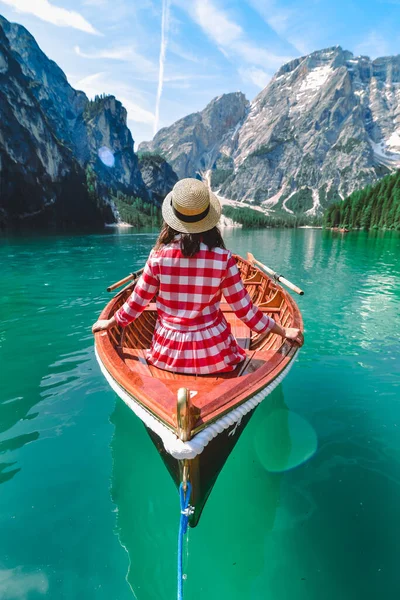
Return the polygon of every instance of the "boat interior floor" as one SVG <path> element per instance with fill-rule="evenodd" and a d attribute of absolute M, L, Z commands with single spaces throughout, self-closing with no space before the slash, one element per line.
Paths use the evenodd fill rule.
<path fill-rule="evenodd" d="M 193 375 L 177 373 L 160 369 L 152 365 L 148 362 L 146 357 L 147 351 L 143 349 L 136 349 L 125 347 L 119 348 L 119 355 L 132 372 L 140 374 L 149 377 L 154 377 L 158 379 L 166 379 L 183 380 L 194 379 L 207 380 L 214 379 L 215 381 L 235 378 L 247 375 L 255 371 L 270 361 L 276 355 L 276 351 L 264 351 L 259 352 L 246 350 L 246 360 L 241 363 L 232 371 L 228 372 L 216 373 L 208 375 Z M 277 365 L 271 365 L 271 369 Z"/>
<path fill-rule="evenodd" d="M 236 315 L 233 311 L 223 313 L 231 327 L 232 332 L 239 344 L 246 352 L 247 358 L 232 371 L 223 373 L 218 373 L 200 376 L 177 373 L 160 369 L 150 364 L 146 359 L 147 349 L 127 347 L 123 346 L 118 348 L 118 352 L 121 358 L 132 372 L 139 373 L 143 376 L 154 377 L 158 379 L 181 380 L 195 379 L 206 380 L 210 383 L 210 379 L 216 381 L 241 377 L 252 373 L 269 362 L 271 363 L 271 370 L 276 367 L 276 349 L 260 350 L 250 350 L 251 335 L 251 331 Z"/>

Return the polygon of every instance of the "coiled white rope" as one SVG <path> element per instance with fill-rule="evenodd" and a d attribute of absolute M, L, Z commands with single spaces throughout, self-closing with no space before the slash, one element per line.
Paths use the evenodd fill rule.
<path fill-rule="evenodd" d="M 184 442 L 181 440 L 169 429 L 142 406 L 124 389 L 117 383 L 104 366 L 95 347 L 95 355 L 103 374 L 112 388 L 118 395 L 143 422 L 146 426 L 159 436 L 162 440 L 166 451 L 178 460 L 188 459 L 192 459 L 201 453 L 210 441 L 223 431 L 241 421 L 242 418 L 264 400 L 283 380 L 289 372 L 294 362 L 294 357 L 283 371 L 269 384 L 248 400 L 196 434 L 190 441 Z M 236 431 L 236 427 L 230 433 L 234 434 Z"/>

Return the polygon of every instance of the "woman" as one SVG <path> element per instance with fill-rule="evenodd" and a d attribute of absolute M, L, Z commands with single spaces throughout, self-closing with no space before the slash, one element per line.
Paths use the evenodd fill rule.
<path fill-rule="evenodd" d="M 221 213 L 221 208 L 218 200 L 201 181 L 189 178 L 178 182 L 164 200 L 162 210 L 164 224 L 156 244 L 130 297 L 111 319 L 97 321 L 92 328 L 93 333 L 111 328 L 117 325 L 124 327 L 137 318 L 157 292 L 157 304 L 158 318 L 151 346 L 147 358 L 148 362 L 159 368 L 180 373 L 203 374 L 231 371 L 246 358 L 245 352 L 239 345 L 231 333 L 230 327 L 219 307 L 222 294 L 239 318 L 251 329 L 259 333 L 270 331 L 301 344 L 299 329 L 281 327 L 253 304 L 244 286 L 232 254 L 226 248 L 217 226 Z"/>

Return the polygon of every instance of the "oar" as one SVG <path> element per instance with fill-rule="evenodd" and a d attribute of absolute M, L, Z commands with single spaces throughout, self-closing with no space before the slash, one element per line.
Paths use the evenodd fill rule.
<path fill-rule="evenodd" d="M 292 283 L 284 277 L 280 276 L 274 271 L 259 261 L 248 251 L 247 257 L 248 255 L 248 260 L 252 263 L 257 264 L 278 281 L 283 284 L 290 289 L 300 295 L 304 295 L 304 291 L 297 286 Z"/>
<path fill-rule="evenodd" d="M 131 274 L 119 281 L 115 283 L 108 287 L 107 286 L 107 291 L 110 292 L 126 283 L 139 277 L 142 273 L 144 269 L 143 268 Z"/>

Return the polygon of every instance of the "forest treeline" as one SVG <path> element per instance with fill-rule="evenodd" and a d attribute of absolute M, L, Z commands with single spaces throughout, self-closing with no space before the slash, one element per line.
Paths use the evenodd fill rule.
<path fill-rule="evenodd" d="M 394 174 L 386 176 L 376 184 L 354 192 L 343 201 L 329 206 L 325 212 L 323 221 L 325 228 L 336 227 L 350 229 L 389 229 L 400 230 L 400 170 Z"/>
<path fill-rule="evenodd" d="M 118 191 L 116 194 L 112 194 L 111 197 L 118 211 L 122 221 L 138 228 L 159 227 L 162 222 L 161 209 L 157 206 L 138 197 L 130 197 Z"/>
<path fill-rule="evenodd" d="M 88 193 L 89 199 L 96 205 L 103 215 L 104 222 L 113 222 L 115 219 L 115 214 L 113 214 L 112 205 L 116 207 L 121 221 L 129 224 L 137 228 L 148 228 L 159 227 L 162 222 L 161 208 L 155 203 L 146 201 L 139 197 L 129 196 L 120 191 L 109 190 L 109 198 L 111 202 L 105 202 L 100 194 L 97 177 L 92 166 L 89 165 L 86 169 L 86 186 Z"/>

